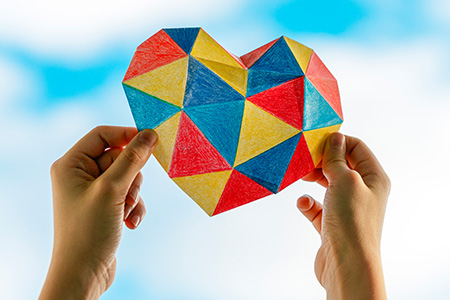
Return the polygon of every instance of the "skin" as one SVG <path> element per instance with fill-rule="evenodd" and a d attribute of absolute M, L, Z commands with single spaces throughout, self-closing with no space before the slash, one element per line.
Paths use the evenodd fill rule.
<path fill-rule="evenodd" d="M 157 142 L 157 134 L 148 128 L 138 134 L 136 128 L 102 126 L 94 129 L 85 136 L 51 167 L 54 210 L 54 241 L 52 257 L 48 273 L 39 299 L 98 299 L 112 284 L 116 270 L 116 252 L 120 242 L 124 223 L 131 229 L 137 228 L 145 215 L 145 205 L 138 193 L 144 177 L 140 171 L 149 158 Z M 327 299 L 366 299 L 386 299 L 380 256 L 380 241 L 385 209 L 390 187 L 389 179 L 368 147 L 358 139 L 334 133 L 327 140 L 324 152 L 323 167 L 312 172 L 304 180 L 317 182 L 327 188 L 323 205 L 306 195 L 299 198 L 297 204 L 300 211 L 310 220 L 321 236 L 322 244 L 316 257 L 315 270 L 318 279 L 327 292 Z"/>
<path fill-rule="evenodd" d="M 140 171 L 149 158 L 157 142 L 157 134 L 148 128 L 138 134 L 136 128 L 101 126 L 92 130 L 76 144 L 61 158 L 52 165 L 51 170 L 54 212 L 54 243 L 52 257 L 47 277 L 39 299 L 97 299 L 107 290 L 114 280 L 116 268 L 116 259 L 115 255 L 121 239 L 124 221 L 128 228 L 135 230 L 145 215 L 145 205 L 138 193 L 144 177 Z"/>
<path fill-rule="evenodd" d="M 326 193 L 322 204 L 307 195 L 298 198 L 297 206 L 306 218 L 310 221 L 321 236 L 322 244 L 317 254 L 315 264 L 315 272 L 318 279 L 327 292 L 327 299 L 349 299 L 356 300 L 387 299 L 385 290 L 380 253 L 380 244 L 385 211 L 390 188 L 390 181 L 380 164 L 367 146 L 357 138 L 346 136 L 339 133 L 333 133 L 327 140 L 325 147 L 322 168 L 315 170 L 303 179 L 318 183 L 326 188 Z"/>

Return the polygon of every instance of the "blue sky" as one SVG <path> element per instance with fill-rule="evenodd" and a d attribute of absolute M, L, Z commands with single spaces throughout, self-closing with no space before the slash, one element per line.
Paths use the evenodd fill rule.
<path fill-rule="evenodd" d="M 450 207 L 446 195 L 449 142 L 444 138 L 448 135 L 450 106 L 449 100 L 450 6 L 445 0 L 390 1 L 386 0 L 334 1 L 245 1 L 169 0 L 159 3 L 131 0 L 127 4 L 85 0 L 56 3 L 50 1 L 20 1 L 4 3 L 0 15 L 0 109 L 0 199 L 4 214 L 0 224 L 0 234 L 6 247 L 0 248 L 0 299 L 25 299 L 36 298 L 44 279 L 52 248 L 52 214 L 49 166 L 92 127 L 102 124 L 133 125 L 133 121 L 120 83 L 136 46 L 163 27 L 201 26 L 227 49 L 241 55 L 281 35 L 286 35 L 314 49 L 339 81 L 345 118 L 342 132 L 360 137 L 370 145 L 390 175 L 393 187 L 387 211 L 383 239 L 383 261 L 389 296 L 396 299 L 449 299 L 450 289 L 446 282 L 450 275 L 450 242 L 444 230 L 450 226 L 446 212 Z M 115 283 L 102 299 L 325 299 L 324 292 L 315 279 L 313 263 L 320 241 L 310 224 L 295 210 L 295 199 L 306 192 L 321 200 L 324 190 L 300 181 L 279 194 L 212 218 L 208 217 L 171 181 L 153 158 L 144 169 L 145 183 L 141 193 L 148 206 L 148 214 L 140 229 L 134 232 L 126 230 L 118 254 L 118 269 Z"/>

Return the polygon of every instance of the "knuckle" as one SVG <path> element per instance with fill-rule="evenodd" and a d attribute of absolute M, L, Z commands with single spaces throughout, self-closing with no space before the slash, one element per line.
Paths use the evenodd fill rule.
<path fill-rule="evenodd" d="M 107 126 L 103 125 L 99 125 L 101 126 L 97 126 L 91 130 L 91 132 L 95 132 L 99 133 L 100 132 L 104 132 L 106 130 Z"/>
<path fill-rule="evenodd" d="M 142 166 L 141 165 L 144 160 L 141 154 L 135 149 L 127 147 L 122 153 L 123 153 L 124 157 L 130 164 L 138 166 Z"/>
<path fill-rule="evenodd" d="M 348 173 L 347 179 L 349 184 L 352 184 L 350 185 L 354 186 L 360 183 L 361 181 L 361 176 L 358 172 L 354 170 L 350 170 Z"/>
<path fill-rule="evenodd" d="M 100 178 L 94 182 L 96 182 L 96 189 L 100 195 L 109 194 L 107 193 L 115 195 L 118 194 L 119 190 L 119 186 L 116 181 L 109 179 L 107 180 Z"/>
<path fill-rule="evenodd" d="M 384 172 L 382 179 L 383 177 L 382 181 L 383 185 L 386 189 L 389 194 L 391 189 L 392 184 L 391 180 L 387 174 L 385 173 Z"/>
<path fill-rule="evenodd" d="M 50 173 L 52 176 L 57 173 L 58 173 L 61 167 L 62 161 L 61 163 L 61 158 L 57 160 L 51 165 L 50 169 Z"/>

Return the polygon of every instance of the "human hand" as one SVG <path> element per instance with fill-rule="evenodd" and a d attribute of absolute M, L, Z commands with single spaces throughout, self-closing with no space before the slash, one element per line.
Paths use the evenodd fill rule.
<path fill-rule="evenodd" d="M 97 298 L 112 284 L 115 275 L 116 263 L 115 255 L 121 239 L 124 220 L 128 228 L 135 229 L 143 219 L 146 212 L 143 200 L 138 194 L 143 180 L 140 170 L 148 160 L 157 142 L 157 135 L 153 130 L 147 129 L 139 133 L 135 128 L 102 126 L 94 129 L 73 146 L 66 154 L 52 165 L 51 170 L 54 211 L 54 242 L 51 265 L 39 299 L 90 299 Z"/>
<path fill-rule="evenodd" d="M 306 195 L 299 198 L 297 204 L 298 208 L 312 223 L 321 236 L 322 244 L 317 254 L 315 264 L 315 272 L 318 279 L 327 292 L 327 299 L 350 299 L 355 300 L 386 299 L 386 295 L 381 265 L 380 244 L 382 229 L 387 201 L 390 190 L 390 180 L 369 148 L 360 140 L 337 133 L 333 133 L 326 141 L 321 169 L 317 169 L 303 178 L 307 181 L 316 182 L 327 188 L 323 204 Z"/>

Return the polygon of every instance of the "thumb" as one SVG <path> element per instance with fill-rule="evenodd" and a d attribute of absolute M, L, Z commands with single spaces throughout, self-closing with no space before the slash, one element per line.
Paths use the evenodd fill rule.
<path fill-rule="evenodd" d="M 326 142 L 325 146 L 322 166 L 323 172 L 329 183 L 330 183 L 337 179 L 344 172 L 349 170 L 346 159 L 346 145 L 345 136 L 337 132 L 330 135 Z"/>
<path fill-rule="evenodd" d="M 158 137 L 155 131 L 146 128 L 135 136 L 117 158 L 105 172 L 102 176 L 105 180 L 113 182 L 119 185 L 121 189 L 128 190 L 137 175 L 149 159 L 153 150 L 156 145 Z"/>

